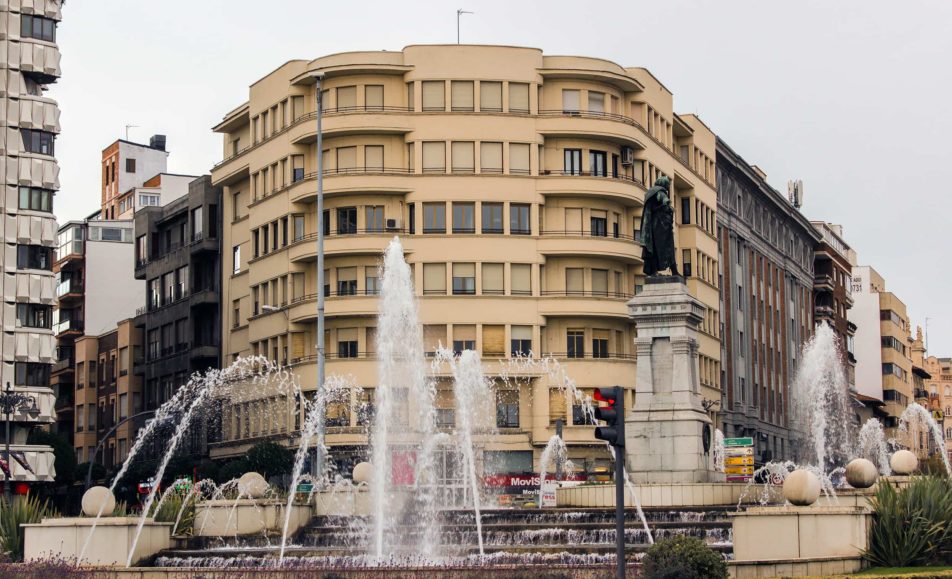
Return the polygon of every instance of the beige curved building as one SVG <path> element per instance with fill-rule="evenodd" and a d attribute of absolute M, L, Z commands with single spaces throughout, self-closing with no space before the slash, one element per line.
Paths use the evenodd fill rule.
<path fill-rule="evenodd" d="M 545 55 L 538 49 L 497 46 L 409 46 L 400 52 L 356 52 L 288 62 L 250 87 L 248 102 L 228 113 L 215 130 L 224 136 L 223 160 L 213 168 L 213 183 L 224 187 L 223 352 L 224 362 L 255 352 L 294 366 L 307 390 L 315 384 L 316 272 L 316 102 L 314 73 L 323 72 L 323 150 L 325 205 L 328 374 L 350 375 L 366 391 L 353 397 L 370 402 L 377 378 L 374 354 L 379 256 L 392 236 L 400 235 L 414 274 L 428 351 L 438 343 L 480 351 L 487 362 L 527 353 L 557 358 L 582 387 L 635 384 L 634 333 L 625 305 L 643 284 L 639 223 L 646 186 L 662 174 L 672 178 L 679 254 L 691 291 L 710 307 L 700 346 L 700 375 L 706 399 L 719 401 L 718 276 L 715 206 L 714 135 L 696 116 L 673 114 L 672 93 L 644 68 L 625 68 L 604 59 Z M 531 471 L 558 418 L 566 420 L 565 437 L 576 465 L 592 469 L 608 455 L 544 376 L 530 370 L 517 390 L 500 386 L 497 395 L 497 434 L 482 439 L 487 459 L 510 472 Z M 212 450 L 216 456 L 236 455 L 261 436 L 281 435 L 286 427 L 254 418 L 276 401 L 247 399 L 225 410 L 225 439 Z M 341 467 L 360 453 L 366 438 L 359 412 L 333 407 L 328 442 Z M 441 426 L 452 424 L 452 396 L 438 395 Z"/>

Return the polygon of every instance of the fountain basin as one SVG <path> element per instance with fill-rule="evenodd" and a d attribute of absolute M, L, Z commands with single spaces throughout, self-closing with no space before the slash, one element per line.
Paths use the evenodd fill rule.
<path fill-rule="evenodd" d="M 770 561 L 805 560 L 832 558 L 859 558 L 868 545 L 869 532 L 872 519 L 872 509 L 860 506 L 813 506 L 805 507 L 784 506 L 756 507 L 732 515 L 734 561 Z"/>
<path fill-rule="evenodd" d="M 92 517 L 45 519 L 40 524 L 24 524 L 24 561 L 52 559 L 77 560 L 96 519 Z M 101 517 L 96 524 L 96 538 L 90 544 L 82 562 L 89 565 L 126 566 L 129 551 L 132 547 L 139 522 L 139 517 Z M 172 523 L 159 523 L 147 517 L 131 560 L 134 563 L 149 558 L 171 547 L 171 535 Z"/>
<path fill-rule="evenodd" d="M 766 504 L 783 502 L 782 493 L 779 487 L 748 486 L 743 484 L 721 483 L 686 483 L 682 484 L 644 484 L 636 487 L 642 507 L 681 507 L 726 506 L 742 504 Z M 615 484 L 606 485 L 583 485 L 559 488 L 556 492 L 558 507 L 611 507 L 615 505 Z M 635 499 L 630 488 L 625 491 L 625 507 L 636 507 Z"/>
<path fill-rule="evenodd" d="M 271 532 L 282 533 L 287 505 L 279 499 L 258 500 L 252 499 L 228 500 L 206 500 L 197 504 L 193 527 L 196 537 L 229 537 L 261 534 Z M 312 507 L 308 505 L 293 505 L 287 533 L 291 535 L 308 522 L 312 515 Z"/>

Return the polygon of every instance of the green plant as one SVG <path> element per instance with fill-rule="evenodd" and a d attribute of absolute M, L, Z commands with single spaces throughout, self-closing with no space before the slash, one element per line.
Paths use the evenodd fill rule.
<path fill-rule="evenodd" d="M 106 478 L 107 474 L 105 467 L 98 463 L 93 463 L 91 479 L 94 485 L 96 482 Z M 77 464 L 74 470 L 75 475 L 74 478 L 79 481 L 85 481 L 89 468 L 90 463 L 88 462 Z"/>
<path fill-rule="evenodd" d="M 215 480 L 220 484 L 239 477 L 250 470 L 249 463 L 243 458 L 239 458 L 226 463 L 218 470 L 218 476 Z"/>
<path fill-rule="evenodd" d="M 692 537 L 679 536 L 657 542 L 649 548 L 643 560 L 643 576 L 647 579 L 726 579 L 728 575 L 728 568 L 721 555 L 712 550 L 702 540 Z"/>
<path fill-rule="evenodd" d="M 115 507 L 111 516 L 116 517 L 125 517 L 129 515 L 128 503 L 121 500 L 117 502 Z"/>
<path fill-rule="evenodd" d="M 190 493 L 187 496 L 179 493 L 172 493 L 158 506 L 158 501 L 154 502 L 150 510 L 149 516 L 153 518 L 156 522 L 175 523 L 180 511 L 182 513 L 175 530 L 177 535 L 186 534 L 190 534 L 193 527 L 195 516 L 195 506 L 197 495 Z"/>
<path fill-rule="evenodd" d="M 918 565 L 930 565 L 952 561 L 952 481 L 946 478 L 928 477 L 917 477 L 909 486 L 898 491 L 891 484 L 881 484 L 872 502 L 874 519 L 870 534 L 869 548 L 864 552 L 864 557 L 874 565 L 885 567 L 904 567 Z"/>
<path fill-rule="evenodd" d="M 25 524 L 39 523 L 44 518 L 50 518 L 56 515 L 54 510 L 50 508 L 47 502 L 33 496 L 28 496 L 15 499 L 10 505 L 4 500 L 0 500 L 0 549 L 12 559 L 19 560 L 23 558 L 23 531 L 20 525 Z"/>
<path fill-rule="evenodd" d="M 273 476 L 287 474 L 293 469 L 294 455 L 290 449 L 272 442 L 260 442 L 252 447 L 247 453 L 245 458 L 250 469 L 263 475 L 266 479 Z"/>

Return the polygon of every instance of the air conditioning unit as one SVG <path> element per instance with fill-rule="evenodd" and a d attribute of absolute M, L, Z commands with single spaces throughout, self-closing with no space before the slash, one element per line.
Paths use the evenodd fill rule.
<path fill-rule="evenodd" d="M 398 230 L 402 229 L 402 220 L 390 218 L 391 219 L 386 219 L 386 229 L 389 231 Z"/>
<path fill-rule="evenodd" d="M 621 150 L 622 164 L 628 166 L 632 165 L 634 161 L 634 151 L 632 147 L 624 146 Z"/>

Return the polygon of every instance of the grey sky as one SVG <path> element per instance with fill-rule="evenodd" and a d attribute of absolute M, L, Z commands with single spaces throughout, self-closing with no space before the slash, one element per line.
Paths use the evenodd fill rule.
<path fill-rule="evenodd" d="M 949 97 L 952 86 L 952 1 L 819 0 L 776 2 L 761 0 L 666 0 L 602 3 L 497 0 L 328 2 L 280 0 L 69 0 L 58 36 L 63 53 L 63 78 L 52 92 L 62 108 L 63 133 L 57 142 L 62 188 L 55 201 L 59 221 L 82 217 L 99 207 L 101 149 L 124 133 L 124 124 L 136 124 L 129 137 L 144 143 L 152 133 L 168 134 L 171 172 L 202 174 L 221 156 L 221 139 L 209 130 L 227 111 L 246 100 L 247 86 L 287 60 L 352 50 L 399 49 L 408 44 L 456 42 L 456 8 L 475 11 L 462 20 L 462 42 L 534 46 L 549 54 L 575 54 L 607 58 L 625 66 L 647 66 L 675 95 L 675 111 L 696 113 L 739 153 L 765 170 L 771 183 L 783 192 L 790 177 L 804 180 L 806 216 L 844 224 L 847 240 L 860 254 L 860 263 L 874 266 L 905 303 L 917 324 L 930 316 L 930 353 L 952 356 L 952 308 L 948 234 L 952 234 L 947 167 L 952 129 Z"/>

